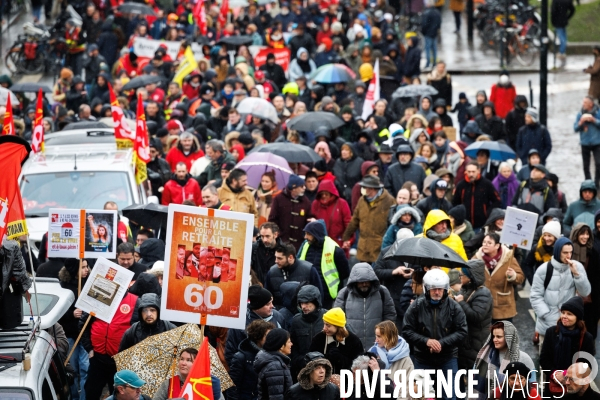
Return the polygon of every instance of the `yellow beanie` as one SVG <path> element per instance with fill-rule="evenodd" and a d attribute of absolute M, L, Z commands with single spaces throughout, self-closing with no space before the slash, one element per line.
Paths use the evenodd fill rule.
<path fill-rule="evenodd" d="M 405 37 L 407 39 L 418 36 L 416 32 L 410 31 L 408 32 L 406 32 Z"/>
<path fill-rule="evenodd" d="M 345 327 L 346 323 L 346 317 L 344 312 L 341 308 L 337 307 L 326 312 L 323 316 L 323 321 L 329 324 L 339 327 Z"/>
<path fill-rule="evenodd" d="M 368 63 L 363 63 L 359 68 L 359 74 L 363 82 L 372 80 L 374 74 L 372 65 Z"/>

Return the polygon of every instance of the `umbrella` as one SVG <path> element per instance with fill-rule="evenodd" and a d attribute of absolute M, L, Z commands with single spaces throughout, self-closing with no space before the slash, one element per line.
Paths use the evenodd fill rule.
<path fill-rule="evenodd" d="M 310 79 L 320 83 L 324 83 L 326 84 L 347 82 L 355 79 L 356 75 L 350 68 L 342 64 L 327 64 L 320 67 L 311 75 Z"/>
<path fill-rule="evenodd" d="M 189 347 L 197 349 L 201 346 L 201 330 L 196 324 L 187 324 L 163 333 L 151 336 L 132 347 L 113 356 L 118 370 L 129 369 L 135 372 L 139 377 L 147 382 L 142 388 L 143 394 L 153 397 L 162 382 L 174 376 L 177 370 L 177 362 L 180 352 L 184 349 Z M 221 382 L 221 390 L 223 391 L 233 386 L 233 382 L 219 359 L 216 350 L 210 345 L 211 374 L 217 376 Z"/>
<path fill-rule="evenodd" d="M 16 95 L 10 90 L 0 86 L 0 105 L 6 105 L 8 97 L 9 95 L 11 98 L 11 104 L 13 107 L 19 104 L 21 104 L 20 103 Z"/>
<path fill-rule="evenodd" d="M 447 246 L 429 238 L 421 237 L 414 237 L 395 242 L 384 256 L 384 259 L 391 259 L 401 262 L 405 262 L 416 265 L 427 266 L 437 266 L 453 268 L 458 268 L 467 267 L 466 261 L 456 252 Z"/>
<path fill-rule="evenodd" d="M 320 127 L 325 127 L 330 130 L 332 130 L 344 125 L 344 121 L 331 112 L 314 111 L 316 112 L 308 112 L 292 119 L 287 122 L 287 128 L 305 132 L 311 132 Z"/>
<path fill-rule="evenodd" d="M 392 98 L 407 97 L 414 97 L 419 96 L 434 95 L 439 94 L 437 90 L 431 86 L 427 85 L 407 85 L 399 87 L 392 95 Z"/>
<path fill-rule="evenodd" d="M 143 75 L 132 79 L 128 83 L 123 86 L 123 90 L 137 89 L 138 88 L 143 87 L 149 84 L 155 83 L 159 83 L 163 80 L 161 77 L 154 75 Z"/>
<path fill-rule="evenodd" d="M 256 147 L 247 154 L 264 153 L 272 153 L 278 156 L 282 157 L 290 163 L 314 163 L 322 159 L 313 149 L 307 146 L 303 145 L 288 143 L 270 143 Z"/>
<path fill-rule="evenodd" d="M 75 122 L 67 124 L 63 129 L 65 131 L 69 130 L 84 129 L 110 129 L 111 127 L 104 123 L 99 121 L 82 121 L 80 122 Z"/>
<path fill-rule="evenodd" d="M 147 204 L 134 204 L 127 207 L 122 210 L 124 216 L 138 225 L 155 230 L 159 230 L 167 227 L 168 210 L 167 206 L 151 203 Z"/>
<path fill-rule="evenodd" d="M 282 188 L 286 186 L 290 175 L 294 174 L 290 168 L 287 160 L 275 154 L 270 153 L 254 152 L 243 159 L 236 167 L 246 171 L 248 179 L 248 185 L 254 188 L 258 188 L 260 184 L 261 178 L 265 172 L 273 170 L 275 173 L 276 181 L 279 188 Z"/>
<path fill-rule="evenodd" d="M 250 97 L 242 100 L 236 107 L 236 108 L 240 114 L 250 114 L 260 118 L 269 120 L 276 124 L 280 121 L 279 120 L 276 109 L 271 103 L 264 99 L 260 98 L 250 98 Z"/>
<path fill-rule="evenodd" d="M 52 92 L 52 89 L 45 85 L 43 85 L 35 83 L 18 83 L 10 87 L 10 89 L 14 92 L 38 92 L 41 87 L 43 93 L 48 93 Z"/>
<path fill-rule="evenodd" d="M 506 144 L 494 141 L 478 141 L 480 142 L 475 142 L 468 146 L 465 150 L 465 154 L 474 159 L 475 159 L 479 150 L 485 150 L 489 151 L 491 160 L 505 161 L 511 159 L 515 159 L 516 155 L 514 151 Z"/>
<path fill-rule="evenodd" d="M 218 42 L 218 43 L 229 44 L 227 45 L 238 46 L 247 45 L 252 44 L 253 40 L 250 36 L 244 35 L 240 35 L 242 36 L 230 36 L 221 38 Z"/>
<path fill-rule="evenodd" d="M 117 11 L 124 13 L 137 14 L 156 16 L 153 9 L 145 4 L 129 2 L 126 2 L 117 7 Z"/>

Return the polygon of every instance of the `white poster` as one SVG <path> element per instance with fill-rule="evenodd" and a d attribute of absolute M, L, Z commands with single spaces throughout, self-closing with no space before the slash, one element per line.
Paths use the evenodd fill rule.
<path fill-rule="evenodd" d="M 81 210 L 77 209 L 49 209 L 48 246 L 47 253 L 49 258 L 79 258 L 80 254 L 79 250 L 80 244 L 80 226 Z"/>
<path fill-rule="evenodd" d="M 94 316 L 110 324 L 115 314 L 120 303 L 125 294 L 135 273 L 103 258 L 99 258 L 90 274 L 78 300 L 74 306 L 88 313 L 94 313 Z"/>
<path fill-rule="evenodd" d="M 538 220 L 538 214 L 512 207 L 507 207 L 500 242 L 509 246 L 513 245 L 526 250 L 531 250 L 534 235 Z"/>
<path fill-rule="evenodd" d="M 162 41 L 138 37 L 134 39 L 134 45 L 133 43 L 134 53 L 139 57 L 147 57 L 152 59 L 159 46 L 164 45 L 167 47 L 167 53 L 172 60 L 176 60 L 181 46 L 181 42 L 175 41 Z M 203 58 L 202 47 L 199 43 L 191 43 L 192 51 L 196 59 Z"/>

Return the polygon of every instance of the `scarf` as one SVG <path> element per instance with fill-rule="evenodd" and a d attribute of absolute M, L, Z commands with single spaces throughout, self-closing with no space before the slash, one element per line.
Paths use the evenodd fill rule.
<path fill-rule="evenodd" d="M 448 238 L 452 232 L 450 229 L 446 229 L 446 231 L 440 234 L 439 234 L 432 229 L 429 229 L 426 234 L 426 236 L 430 239 L 440 242 L 440 243 Z"/>
<path fill-rule="evenodd" d="M 391 364 L 396 361 L 400 360 L 410 355 L 409 345 L 404 339 L 399 336 L 398 338 L 398 342 L 396 346 L 388 350 L 375 344 L 368 351 L 378 355 L 379 359 L 385 363 L 385 369 L 390 369 Z"/>
<path fill-rule="evenodd" d="M 301 60 L 299 57 L 296 59 L 298 65 L 304 73 L 310 73 L 312 69 L 311 70 L 310 62 L 310 58 L 305 61 Z"/>
<path fill-rule="evenodd" d="M 572 341 L 573 339 L 577 340 L 580 336 L 581 332 L 579 328 L 577 328 L 570 330 L 562 325 L 560 321 L 557 323 L 559 336 L 558 341 L 556 341 L 554 349 L 555 353 L 554 357 L 556 369 L 561 370 L 567 370 L 571 364 L 572 352 Z"/>
<path fill-rule="evenodd" d="M 486 266 L 490 273 L 491 274 L 493 270 L 497 267 L 499 262 L 502 255 L 502 248 L 501 245 L 495 257 L 491 257 L 482 252 L 482 258 Z"/>
<path fill-rule="evenodd" d="M 365 195 L 365 199 L 369 204 L 373 202 L 379 197 L 383 194 L 383 188 L 381 188 L 377 193 L 376 195 L 371 198 L 370 198 Z"/>
<path fill-rule="evenodd" d="M 541 262 L 544 263 L 549 261 L 552 257 L 553 247 L 549 247 L 543 244 L 543 240 L 541 237 L 538 242 L 537 247 L 534 254 L 537 262 Z"/>
<path fill-rule="evenodd" d="M 444 70 L 440 73 L 438 72 L 436 68 L 434 68 L 428 75 L 428 80 L 437 81 L 438 81 L 446 77 L 447 73 L 446 69 L 444 67 Z"/>
<path fill-rule="evenodd" d="M 501 198 L 503 205 L 510 205 L 514 196 L 517 191 L 519 187 L 519 183 L 515 176 L 513 172 L 511 172 L 511 175 L 507 178 L 500 174 L 497 175 L 492 182 L 496 189 L 501 195 Z"/>
<path fill-rule="evenodd" d="M 581 263 L 585 266 L 587 261 L 587 252 L 588 248 L 587 245 L 585 246 L 580 245 L 577 241 L 573 241 L 573 254 L 572 259 L 573 259 Z M 592 242 L 588 240 L 588 243 Z"/>
<path fill-rule="evenodd" d="M 592 230 L 585 224 L 580 222 L 573 226 L 571 232 L 570 237 L 573 247 L 573 254 L 572 259 L 579 261 L 587 270 L 588 258 L 588 252 L 593 248 L 593 244 L 594 240 Z M 578 240 L 579 236 L 586 230 L 590 236 L 586 245 L 580 245 Z"/>
<path fill-rule="evenodd" d="M 441 147 L 438 147 L 433 141 L 433 144 L 436 150 L 436 152 L 439 158 L 441 159 L 445 156 L 448 151 L 448 150 L 449 143 L 447 139 Z"/>

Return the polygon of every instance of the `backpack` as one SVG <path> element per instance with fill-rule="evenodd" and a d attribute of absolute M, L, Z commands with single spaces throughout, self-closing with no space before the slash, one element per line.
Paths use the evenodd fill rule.
<path fill-rule="evenodd" d="M 381 298 L 382 304 L 382 310 L 385 303 L 385 294 L 383 290 L 382 291 L 382 286 L 380 285 L 378 290 Z M 346 307 L 346 304 L 347 300 L 350 290 L 347 289 L 343 296 L 343 307 L 342 307 L 345 311 Z"/>
<path fill-rule="evenodd" d="M 544 280 L 544 285 L 543 283 L 544 290 L 546 290 L 552 278 L 552 273 L 553 269 L 551 265 L 550 264 L 550 260 L 547 264 L 546 274 Z M 573 275 L 571 271 L 572 277 Z"/>

